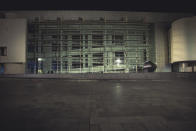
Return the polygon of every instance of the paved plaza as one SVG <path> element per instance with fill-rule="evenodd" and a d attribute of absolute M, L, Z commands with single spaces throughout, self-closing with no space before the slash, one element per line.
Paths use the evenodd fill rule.
<path fill-rule="evenodd" d="M 196 81 L 187 79 L 165 80 L 129 80 L 124 81 L 116 80 L 99 80 L 76 80 L 54 79 L 27 79 L 5 78 L 0 78 L 0 131 L 12 131 L 16 130 L 21 131 L 196 131 Z"/>

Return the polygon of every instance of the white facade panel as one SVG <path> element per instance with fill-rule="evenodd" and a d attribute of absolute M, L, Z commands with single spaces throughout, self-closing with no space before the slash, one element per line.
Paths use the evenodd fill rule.
<path fill-rule="evenodd" d="M 7 49 L 7 55 L 5 56 L 0 56 L 0 62 L 3 63 L 25 63 L 26 59 L 26 26 L 27 28 L 26 20 L 24 19 L 0 19 L 0 47 L 6 47 Z"/>

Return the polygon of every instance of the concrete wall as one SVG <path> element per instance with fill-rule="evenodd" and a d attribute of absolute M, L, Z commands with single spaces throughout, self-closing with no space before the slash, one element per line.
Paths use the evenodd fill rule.
<path fill-rule="evenodd" d="M 196 16 L 192 17 L 191 17 L 180 19 L 172 23 L 171 34 L 171 62 L 185 61 L 196 60 Z"/>
<path fill-rule="evenodd" d="M 12 63 L 14 64 L 7 64 L 9 63 L 5 64 L 5 70 L 4 74 L 24 74 L 25 72 L 25 64 L 24 63 L 22 64 L 23 63 L 19 64 Z"/>
<path fill-rule="evenodd" d="M 168 34 L 168 30 L 169 24 L 167 23 L 155 23 L 155 46 L 156 58 L 157 70 L 155 71 L 160 72 L 168 72 L 172 70 L 168 68 L 170 67 L 168 66 L 169 62 L 169 54 L 168 56 L 169 52 L 167 51 L 169 51 Z"/>
<path fill-rule="evenodd" d="M 0 19 L 0 47 L 7 47 L 7 56 L 0 56 L 0 63 L 3 63 L 5 66 L 5 72 L 3 73 L 10 73 L 12 70 L 12 74 L 17 73 L 24 73 L 24 65 L 26 61 L 26 21 L 25 19 Z"/>

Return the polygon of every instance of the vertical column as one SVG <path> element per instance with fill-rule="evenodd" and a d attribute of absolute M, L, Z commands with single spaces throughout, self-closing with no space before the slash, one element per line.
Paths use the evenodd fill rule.
<path fill-rule="evenodd" d="M 37 58 L 37 52 L 36 47 L 37 49 L 37 42 L 36 44 L 37 40 L 37 33 L 36 35 L 38 28 L 37 30 L 38 22 L 36 18 L 35 21 L 35 25 L 34 23 L 35 28 L 34 37 L 35 42 L 34 43 L 34 72 L 33 70 L 34 74 L 36 74 L 36 70 Z"/>
<path fill-rule="evenodd" d="M 45 64 L 44 68 L 46 68 L 47 65 L 47 67 L 46 72 L 49 73 L 51 73 L 52 65 L 52 59 L 53 55 L 52 48 L 52 42 L 54 41 L 50 42 L 52 41 L 45 43 L 45 44 L 49 46 L 44 47 L 45 57 L 46 55 L 47 59 L 46 57 L 44 62 Z M 46 35 L 45 33 L 46 38 L 47 38 L 51 37 L 51 34 L 49 32 L 50 25 L 49 21 L 46 21 Z"/>
<path fill-rule="evenodd" d="M 83 39 L 82 46 L 82 58 L 83 68 L 83 72 L 86 67 L 85 66 L 85 61 L 86 63 L 85 58 L 85 52 L 86 52 L 85 48 L 86 40 L 85 36 L 85 32 L 81 33 L 83 34 L 82 37 L 83 37 L 82 41 Z"/>
<path fill-rule="evenodd" d="M 60 73 L 64 72 L 63 71 L 63 60 L 62 62 L 63 54 L 63 49 L 62 45 L 63 47 L 62 40 L 63 36 L 61 35 L 63 34 L 61 28 L 60 30 L 60 37 L 59 35 L 60 39 Z"/>
<path fill-rule="evenodd" d="M 106 31 L 104 31 L 104 35 L 103 40 L 104 38 L 104 42 L 103 45 L 104 43 L 104 47 L 103 60 L 103 72 L 107 72 L 107 36 L 105 35 L 107 35 Z"/>
<path fill-rule="evenodd" d="M 92 32 L 91 35 L 88 35 L 88 41 L 89 39 L 88 44 L 88 66 L 89 72 L 92 72 L 93 71 L 92 67 L 93 69 L 92 64 L 92 58 L 93 60 L 92 55 Z"/>
<path fill-rule="evenodd" d="M 109 34 L 108 37 L 108 42 L 107 40 L 108 44 L 109 48 L 108 46 L 109 50 L 108 51 L 108 66 L 109 70 L 112 70 L 113 68 L 113 58 L 114 54 L 113 56 L 114 51 L 113 53 L 112 42 L 112 34 Z"/>
<path fill-rule="evenodd" d="M 43 63 L 42 58 L 42 51 L 41 46 L 42 42 L 41 39 L 42 41 L 41 36 L 40 23 L 40 17 L 38 20 L 38 28 L 37 41 L 37 56 L 36 54 L 37 58 L 38 63 L 37 61 L 38 71 L 37 71 L 39 74 L 42 73 L 42 66 L 41 68 L 42 64 L 42 61 Z"/>
<path fill-rule="evenodd" d="M 126 44 L 127 55 L 126 58 L 127 56 L 126 60 L 128 65 L 128 70 L 129 72 L 131 68 L 132 71 L 132 67 L 133 68 L 131 64 L 132 64 L 132 58 L 131 58 L 133 53 L 130 51 L 131 47 L 130 49 L 131 44 L 129 40 L 131 39 L 129 33 L 129 31 L 127 31 Z"/>
<path fill-rule="evenodd" d="M 155 45 L 156 55 L 157 71 L 160 72 L 164 72 L 164 70 L 169 62 L 168 51 L 168 36 L 167 23 L 155 23 Z"/>
<path fill-rule="evenodd" d="M 136 46 L 136 73 L 138 70 L 138 50 Z"/>
<path fill-rule="evenodd" d="M 149 54 L 150 50 L 149 47 L 150 49 L 149 40 L 149 34 L 147 30 L 145 33 L 145 37 L 144 35 L 145 39 L 145 43 L 146 55 L 146 61 L 150 60 L 149 59 Z M 145 62 L 145 61 L 144 60 L 144 62 Z"/>
<path fill-rule="evenodd" d="M 72 64 L 72 59 L 71 54 L 72 44 L 71 39 L 72 41 L 72 37 L 69 33 L 68 38 L 68 47 L 67 51 L 68 65 L 68 72 L 70 73 L 71 72 Z"/>
<path fill-rule="evenodd" d="M 123 39 L 124 38 L 122 47 L 123 45 L 124 47 L 124 63 L 126 64 L 125 73 L 128 73 L 129 71 L 129 66 L 128 53 L 127 48 L 128 42 L 127 44 L 128 36 L 128 30 L 126 30 L 126 35 L 124 35 Z M 126 19 L 127 21 L 127 16 Z"/>

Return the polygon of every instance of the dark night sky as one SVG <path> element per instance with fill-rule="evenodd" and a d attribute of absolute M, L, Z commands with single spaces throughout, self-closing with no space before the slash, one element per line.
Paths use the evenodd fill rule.
<path fill-rule="evenodd" d="M 6 0 L 6 2 L 1 3 L 0 6 L 0 10 L 98 10 L 119 11 L 140 11 L 161 12 L 179 12 L 196 13 L 196 5 L 193 1 L 191 2 L 187 0 L 136 0 L 62 0 L 64 1 L 56 0 L 10 0 Z"/>

